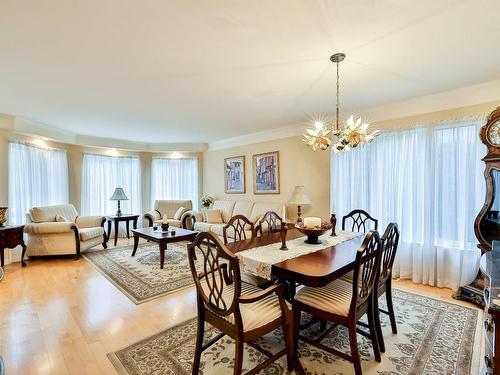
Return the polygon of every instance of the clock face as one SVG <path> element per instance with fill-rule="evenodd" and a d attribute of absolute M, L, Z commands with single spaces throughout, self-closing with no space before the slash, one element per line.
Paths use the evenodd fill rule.
<path fill-rule="evenodd" d="M 497 120 L 492 124 L 488 130 L 488 140 L 491 144 L 495 146 L 499 146 L 500 144 L 500 120 Z"/>

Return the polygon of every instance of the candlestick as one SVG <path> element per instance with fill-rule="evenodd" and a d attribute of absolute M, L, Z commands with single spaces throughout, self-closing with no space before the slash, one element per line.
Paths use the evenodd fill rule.
<path fill-rule="evenodd" d="M 330 223 L 332 224 L 331 235 L 332 236 L 337 236 L 336 231 L 336 223 L 337 221 L 335 213 L 333 213 L 331 214 Z"/>
<path fill-rule="evenodd" d="M 288 228 L 286 224 L 287 223 L 282 222 L 281 227 L 281 229 L 280 233 L 282 242 L 280 249 L 281 250 L 288 250 L 286 243 L 286 239 Z"/>

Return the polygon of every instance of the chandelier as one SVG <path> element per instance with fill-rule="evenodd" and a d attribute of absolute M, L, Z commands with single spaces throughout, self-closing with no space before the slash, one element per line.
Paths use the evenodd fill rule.
<path fill-rule="evenodd" d="M 336 53 L 330 57 L 330 60 L 336 64 L 337 81 L 336 88 L 336 118 L 335 127 L 333 128 L 324 122 L 319 120 L 314 122 L 313 126 L 307 129 L 303 141 L 314 150 L 327 150 L 331 145 L 334 137 L 337 142 L 332 146 L 334 153 L 348 151 L 363 144 L 372 142 L 379 131 L 377 130 L 370 133 L 368 130 L 369 124 L 363 122 L 361 118 L 354 120 L 354 116 L 350 115 L 344 127 L 339 127 L 339 93 L 340 89 L 339 80 L 339 63 L 344 60 L 346 54 L 340 53 Z"/>

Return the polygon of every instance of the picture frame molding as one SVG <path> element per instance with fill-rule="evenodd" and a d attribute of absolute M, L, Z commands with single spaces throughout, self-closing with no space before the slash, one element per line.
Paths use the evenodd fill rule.
<path fill-rule="evenodd" d="M 244 155 L 238 155 L 240 156 L 236 156 L 224 158 L 224 188 L 225 194 L 245 194 L 246 192 L 246 160 Z M 242 181 L 243 189 L 241 190 L 228 190 L 227 177 L 227 161 L 232 159 L 242 159 Z"/>
<path fill-rule="evenodd" d="M 253 173 L 253 191 L 255 195 L 272 194 L 280 194 L 280 166 L 279 151 L 275 150 L 277 151 L 273 151 L 262 153 L 252 155 Z M 274 191 L 257 191 L 257 183 L 256 179 L 257 177 L 256 168 L 257 170 L 256 162 L 257 158 L 261 156 L 271 155 L 276 154 L 276 165 L 277 169 L 276 173 L 277 189 Z"/>

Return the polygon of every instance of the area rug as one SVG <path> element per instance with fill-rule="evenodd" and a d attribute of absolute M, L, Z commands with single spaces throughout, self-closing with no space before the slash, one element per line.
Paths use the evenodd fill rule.
<path fill-rule="evenodd" d="M 359 348 L 362 359 L 363 374 L 369 375 L 424 374 L 462 375 L 477 374 L 479 370 L 480 332 L 481 311 L 471 308 L 401 291 L 394 290 L 394 301 L 397 311 L 398 335 L 392 334 L 388 318 L 383 313 L 382 321 L 386 352 L 382 354 L 382 363 L 375 362 L 370 341 L 358 335 Z M 118 351 L 107 355 L 120 374 L 133 375 L 153 374 L 160 375 L 190 375 L 194 351 L 196 328 L 196 318 L 159 333 Z M 308 375 L 350 375 L 354 373 L 353 366 L 349 363 L 300 341 L 300 359 Z M 200 374 L 206 375 L 219 374 L 231 374 L 234 361 L 234 342 L 226 336 L 203 353 Z M 341 327 L 335 327 L 322 343 L 329 345 L 349 353 L 347 330 Z M 260 340 L 260 344 L 272 352 L 278 351 L 283 346 L 281 331 L 278 330 Z M 249 346 L 245 346 L 244 373 L 265 359 L 262 354 Z M 260 373 L 265 375 L 287 374 L 285 356 Z M 310 337 L 314 337 L 320 333 L 316 324 L 303 333 Z M 206 338 L 214 337 L 218 332 L 212 327 L 207 327 Z"/>
<path fill-rule="evenodd" d="M 140 244 L 135 256 L 131 257 L 133 246 L 120 247 L 84 253 L 83 256 L 104 276 L 137 305 L 186 287 L 194 285 L 187 255 L 187 241 L 168 244 L 165 256 L 164 268 L 160 270 L 160 256 L 158 244 L 154 243 Z"/>

